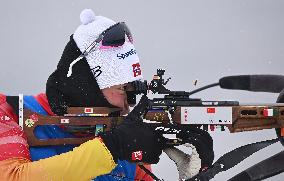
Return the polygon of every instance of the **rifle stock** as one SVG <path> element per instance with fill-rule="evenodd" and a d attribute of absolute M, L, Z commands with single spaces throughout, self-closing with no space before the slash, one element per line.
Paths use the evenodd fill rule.
<path fill-rule="evenodd" d="M 122 117 L 97 116 L 83 116 L 78 114 L 77 116 L 73 113 L 80 112 L 85 108 L 77 107 L 79 108 L 71 108 L 69 116 L 49 116 L 41 115 L 25 109 L 24 112 L 24 122 L 23 129 L 27 135 L 28 141 L 29 146 L 43 146 L 60 145 L 64 145 L 71 144 L 76 145 L 81 144 L 93 138 L 97 135 L 94 133 L 86 133 L 82 136 L 75 133 L 75 137 L 61 138 L 39 139 L 35 134 L 35 129 L 39 126 L 50 126 L 55 125 L 59 126 L 63 129 L 65 129 L 69 126 L 76 126 L 74 127 L 82 126 L 86 126 L 91 127 L 100 125 L 100 129 L 103 129 L 104 131 L 108 131 L 115 126 L 120 123 L 123 119 Z M 111 109 L 105 108 L 98 108 L 99 111 L 93 114 L 98 114 L 98 115 L 110 113 Z M 94 129 L 97 127 L 93 127 Z"/>
<path fill-rule="evenodd" d="M 24 109 L 24 130 L 28 138 L 28 142 L 30 146 L 64 145 L 69 144 L 73 144 L 77 145 L 94 138 L 99 131 L 108 131 L 110 130 L 123 121 L 123 117 L 118 115 L 119 109 L 115 108 L 108 108 L 96 107 L 92 108 L 74 107 L 68 108 L 68 113 L 64 116 L 46 116 L 35 113 L 29 110 Z M 227 127 L 231 133 L 237 132 L 259 130 L 277 128 L 284 128 L 284 104 L 274 104 L 267 106 L 262 105 L 248 106 L 245 105 L 241 106 L 227 106 L 232 109 L 232 122 L 219 124 L 211 123 L 207 120 L 204 121 L 199 124 L 189 122 L 185 124 L 182 120 L 182 106 L 178 106 L 172 113 L 170 117 L 168 112 L 162 109 L 159 109 L 149 110 L 145 116 L 145 119 L 150 121 L 149 124 L 151 124 L 151 121 L 160 123 L 165 125 L 172 124 L 186 125 L 186 126 L 190 125 L 199 127 L 203 126 L 214 126 L 219 125 Z M 73 129 L 71 132 L 75 133 L 75 137 L 64 138 L 38 139 L 34 133 L 37 126 L 46 126 L 48 125 L 55 125 L 60 126 L 64 129 L 68 130 Z M 264 111 L 268 108 L 278 114 L 276 114 L 269 116 L 264 115 Z M 218 106 L 210 107 L 204 106 L 204 109 L 211 108 L 218 108 Z M 86 113 L 86 109 L 93 110 L 87 114 Z M 115 112 L 117 116 L 110 116 Z M 186 107 L 189 109 L 193 107 Z M 81 135 L 77 136 L 79 132 Z"/>

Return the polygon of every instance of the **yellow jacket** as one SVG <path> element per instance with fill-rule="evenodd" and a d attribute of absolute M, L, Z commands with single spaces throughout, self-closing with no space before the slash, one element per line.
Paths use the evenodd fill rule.
<path fill-rule="evenodd" d="M 1 180 L 14 181 L 80 181 L 88 181 L 100 175 L 106 174 L 110 172 L 116 165 L 109 151 L 105 146 L 103 142 L 98 138 L 85 143 L 73 149 L 72 151 L 59 155 L 33 162 L 25 158 L 12 158 L 5 160 L 0 161 L 0 174 Z"/>

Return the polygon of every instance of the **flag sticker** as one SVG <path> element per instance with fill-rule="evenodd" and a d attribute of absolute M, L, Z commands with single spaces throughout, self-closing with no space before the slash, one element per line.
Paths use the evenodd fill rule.
<path fill-rule="evenodd" d="M 212 114 L 216 113 L 216 111 L 214 107 L 211 107 L 207 108 L 207 113 L 212 113 Z"/>
<path fill-rule="evenodd" d="M 85 108 L 84 111 L 84 113 L 88 114 L 92 114 L 93 112 L 93 108 Z"/>
<path fill-rule="evenodd" d="M 278 112 L 274 109 L 269 108 L 265 108 L 264 110 L 263 108 L 263 116 L 267 117 L 271 117 L 276 115 L 277 113 Z"/>
<path fill-rule="evenodd" d="M 61 122 L 63 124 L 69 124 L 69 119 L 61 119 L 60 123 Z"/>

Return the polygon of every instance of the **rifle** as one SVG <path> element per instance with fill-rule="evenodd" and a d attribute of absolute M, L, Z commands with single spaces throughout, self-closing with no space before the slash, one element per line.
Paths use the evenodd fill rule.
<path fill-rule="evenodd" d="M 226 126 L 231 133 L 237 132 L 277 128 L 281 128 L 281 132 L 280 136 L 284 136 L 284 103 L 248 105 L 241 105 L 236 101 L 205 101 L 195 98 L 189 98 L 189 96 L 198 91 L 187 92 L 183 91 L 170 91 L 163 86 L 170 80 L 164 81 L 163 76 L 165 71 L 158 68 L 157 73 L 149 85 L 144 81 L 145 87 L 154 93 L 165 94 L 163 98 L 154 98 L 149 101 L 149 106 L 144 117 L 146 120 L 153 121 L 157 131 L 161 131 L 165 134 L 170 134 L 179 132 L 182 127 L 196 126 L 205 130 L 209 129 L 212 131 L 219 127 L 223 132 Z M 66 144 L 80 144 L 92 138 L 97 135 L 99 131 L 106 131 L 110 130 L 123 121 L 123 116 L 120 116 L 120 112 L 119 108 L 91 107 L 69 107 L 67 110 L 68 113 L 63 116 L 46 116 L 35 113 L 29 110 L 23 109 L 23 120 L 24 124 L 22 126 L 28 137 L 28 141 L 29 145 L 34 146 L 61 145 Z M 43 126 L 45 125 L 52 125 L 65 126 L 68 131 L 74 133 L 87 133 L 88 137 L 64 138 L 49 140 L 38 140 L 34 134 L 34 129 L 38 126 Z M 207 88 L 219 85 L 215 83 L 205 87 Z M 148 90 L 143 89 L 139 93 L 144 93 Z M 70 129 L 67 126 L 75 126 Z M 177 129 L 174 127 L 180 127 Z"/>
<path fill-rule="evenodd" d="M 129 91 L 133 91 L 137 94 L 142 93 L 147 94 L 147 90 L 158 94 L 164 94 L 164 98 L 156 98 L 150 99 L 148 108 L 144 117 L 154 129 L 162 134 L 174 134 L 186 131 L 193 127 L 212 131 L 219 127 L 223 132 L 226 126 L 231 133 L 237 132 L 277 128 L 280 132 L 279 139 L 283 144 L 284 132 L 284 104 L 280 103 L 270 104 L 242 105 L 237 101 L 203 101 L 197 98 L 190 98 L 191 95 L 202 90 L 219 85 L 220 83 L 211 84 L 190 92 L 180 91 L 171 91 L 165 88 L 170 78 L 165 81 L 163 77 L 165 70 L 158 69 L 157 73 L 149 84 L 145 80 L 141 89 L 137 90 L 133 87 L 129 88 Z M 101 131 L 107 131 L 114 128 L 123 121 L 123 116 L 120 116 L 120 110 L 116 108 L 90 107 L 69 107 L 65 116 L 44 116 L 25 109 L 23 111 L 23 128 L 26 133 L 28 138 L 28 142 L 30 146 L 62 145 L 70 144 L 80 144 L 95 137 Z M 63 126 L 66 131 L 76 134 L 84 134 L 84 136 L 77 136 L 69 138 L 64 138 L 48 139 L 44 140 L 36 138 L 34 134 L 34 130 L 38 126 L 45 126 L 48 125 L 54 125 Z M 186 144 L 186 140 L 179 139 L 173 139 L 168 144 L 177 145 Z M 280 92 L 284 86 L 276 89 Z M 226 77 L 219 80 L 227 80 Z"/>

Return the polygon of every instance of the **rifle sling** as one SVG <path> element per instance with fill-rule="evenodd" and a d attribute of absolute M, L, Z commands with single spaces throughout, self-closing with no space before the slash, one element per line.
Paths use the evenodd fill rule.
<path fill-rule="evenodd" d="M 275 138 L 277 139 L 268 140 L 254 143 L 242 146 L 231 151 L 227 153 L 222 156 L 210 167 L 206 170 L 199 173 L 199 174 L 192 178 L 185 181 L 207 181 L 213 178 L 214 178 L 214 176 L 223 171 L 225 171 L 233 167 L 241 162 L 250 156 L 254 153 L 266 147 L 279 141 L 279 138 Z M 263 169 L 270 168 L 269 165 L 265 166 L 264 164 Z M 264 173 L 268 172 L 270 173 L 269 169 L 268 171 L 263 171 Z M 257 172 L 256 170 L 255 173 Z"/>
<path fill-rule="evenodd" d="M 245 181 L 255 181 L 265 179 L 281 173 L 284 172 L 284 166 L 283 168 L 284 162 L 284 151 L 281 152 L 260 162 L 247 169 L 246 170 L 231 178 L 229 181 L 236 181 L 240 180 Z"/>

